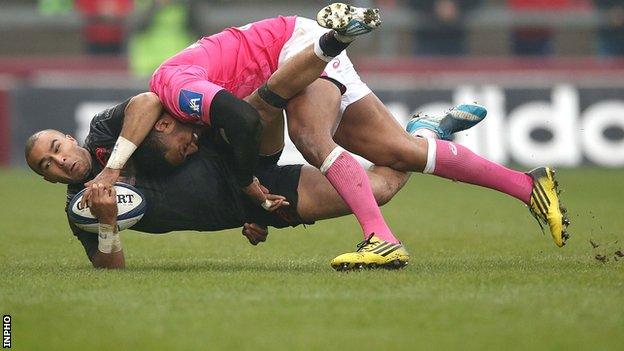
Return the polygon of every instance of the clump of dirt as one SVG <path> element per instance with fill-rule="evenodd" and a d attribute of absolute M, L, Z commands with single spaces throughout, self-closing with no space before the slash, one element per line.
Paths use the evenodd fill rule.
<path fill-rule="evenodd" d="M 614 261 L 618 261 L 624 258 L 624 251 L 620 248 L 614 249 L 618 244 L 617 240 L 613 242 L 604 244 L 599 243 L 589 238 L 589 242 L 594 252 L 594 258 L 598 261 L 602 263 L 606 263 L 613 259 Z"/>

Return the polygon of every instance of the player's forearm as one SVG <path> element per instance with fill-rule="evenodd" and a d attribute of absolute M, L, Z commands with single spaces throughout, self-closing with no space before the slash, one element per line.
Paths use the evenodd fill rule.
<path fill-rule="evenodd" d="M 91 261 L 94 268 L 98 268 L 117 269 L 125 268 L 125 260 L 123 250 L 112 253 L 103 253 L 97 250 L 91 257 Z"/>
<path fill-rule="evenodd" d="M 91 260 L 95 268 L 123 268 L 125 264 L 121 243 L 117 227 L 116 217 L 108 219 L 101 218 L 100 220 L 98 232 L 98 249 L 91 259 Z"/>
<path fill-rule="evenodd" d="M 108 168 L 117 169 L 121 169 L 137 147 L 142 143 L 159 118 L 162 112 L 162 106 L 157 96 L 153 93 L 146 92 L 137 95 L 132 98 L 126 107 L 124 114 L 124 120 L 121 132 L 107 165 Z"/>
<path fill-rule="evenodd" d="M 157 95 L 150 92 L 146 92 L 137 95 L 131 99 L 126 108 L 124 116 L 124 123 L 120 135 L 130 141 L 138 145 L 142 142 L 158 120 L 162 112 L 162 106 Z"/>
<path fill-rule="evenodd" d="M 258 113 L 251 105 L 235 97 L 223 89 L 215 97 L 212 102 L 210 114 L 213 127 L 223 131 L 233 151 L 234 165 L 235 175 L 240 186 L 244 187 L 248 185 L 252 182 L 253 174 L 257 166 L 260 140 L 260 136 L 262 132 L 262 127 Z"/>
<path fill-rule="evenodd" d="M 259 122 L 257 126 L 253 126 L 237 132 L 233 138 L 238 141 L 231 143 L 234 159 L 235 167 L 235 175 L 240 186 L 244 187 L 249 185 L 253 179 L 253 175 L 257 167 L 259 151 L 260 137 L 262 129 Z"/>

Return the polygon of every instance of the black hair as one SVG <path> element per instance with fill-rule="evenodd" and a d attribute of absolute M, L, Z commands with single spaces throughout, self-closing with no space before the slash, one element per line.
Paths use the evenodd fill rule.
<path fill-rule="evenodd" d="M 133 154 L 134 165 L 138 171 L 146 175 L 153 176 L 169 174 L 176 168 L 168 162 L 165 157 L 166 151 L 167 149 L 160 135 L 160 133 L 152 129 L 141 144 Z"/>

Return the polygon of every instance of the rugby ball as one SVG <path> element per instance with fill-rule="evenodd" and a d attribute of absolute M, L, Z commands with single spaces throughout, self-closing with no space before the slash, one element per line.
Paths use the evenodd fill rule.
<path fill-rule="evenodd" d="M 125 183 L 117 182 L 114 186 L 116 193 L 118 210 L 117 223 L 119 231 L 132 227 L 135 224 L 143 217 L 146 209 L 146 201 L 143 195 L 134 187 Z M 79 204 L 86 189 L 85 188 L 73 197 L 68 206 L 68 215 L 70 220 L 79 228 L 88 232 L 98 233 L 98 220 L 92 215 L 88 206 L 84 207 Z"/>

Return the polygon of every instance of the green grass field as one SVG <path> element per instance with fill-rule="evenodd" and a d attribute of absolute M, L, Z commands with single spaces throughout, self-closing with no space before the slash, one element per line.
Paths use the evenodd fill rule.
<path fill-rule="evenodd" d="M 353 248 L 361 238 L 355 221 L 349 217 L 294 229 L 272 230 L 266 243 L 253 248 L 237 230 L 214 233 L 181 233 L 157 236 L 128 231 L 122 234 L 127 266 L 123 271 L 92 270 L 78 241 L 71 235 L 63 217 L 64 187 L 44 183 L 24 170 L 0 170 L 2 209 L 0 213 L 1 257 L 0 313 L 11 314 L 13 349 L 20 350 L 339 350 L 490 349 L 498 350 L 561 349 L 621 350 L 624 342 L 624 260 L 601 263 L 592 257 L 599 252 L 610 254 L 624 246 L 624 172 L 588 169 L 558 172 L 573 223 L 568 247 L 558 249 L 519 202 L 490 191 L 415 174 L 405 188 L 384 210 L 386 217 L 412 254 L 410 266 L 400 271 L 367 271 L 344 274 L 333 271 L 327 262 L 336 255 Z M 593 251 L 588 239 L 604 244 Z"/>

